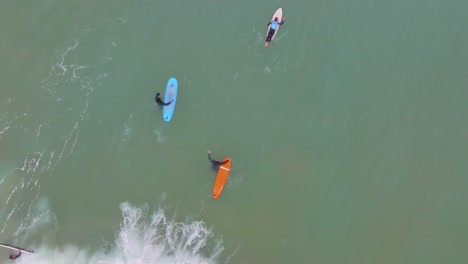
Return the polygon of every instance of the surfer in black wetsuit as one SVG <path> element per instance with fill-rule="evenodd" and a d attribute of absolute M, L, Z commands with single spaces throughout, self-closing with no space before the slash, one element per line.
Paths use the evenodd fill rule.
<path fill-rule="evenodd" d="M 266 39 L 266 42 L 270 43 L 273 36 L 274 35 L 276 30 L 279 25 L 283 25 L 285 18 L 283 17 L 281 22 L 278 22 L 278 18 L 276 16 L 273 21 L 270 21 L 267 25 L 267 26 L 271 24 L 271 26 Z"/>
<path fill-rule="evenodd" d="M 208 150 L 208 158 L 213 165 L 214 166 L 218 167 L 219 166 L 226 164 L 229 160 L 224 161 L 222 162 L 212 159 L 211 158 L 211 152 L 212 151 Z"/>
<path fill-rule="evenodd" d="M 171 102 L 165 103 L 161 100 L 161 94 L 159 93 L 157 93 L 155 97 L 155 100 L 158 105 L 162 106 L 166 106 L 172 103 L 174 100 L 169 101 Z"/>
<path fill-rule="evenodd" d="M 9 259 L 15 260 L 16 259 L 20 257 L 21 255 L 21 251 L 18 251 L 18 253 L 12 253 L 10 254 Z"/>

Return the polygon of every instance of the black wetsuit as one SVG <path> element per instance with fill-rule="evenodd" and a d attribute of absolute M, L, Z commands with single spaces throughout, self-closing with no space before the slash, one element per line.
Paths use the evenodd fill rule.
<path fill-rule="evenodd" d="M 158 105 L 162 106 L 166 106 L 170 104 L 171 104 L 171 102 L 165 103 L 157 96 L 159 95 L 156 95 L 155 100 Z"/>
<path fill-rule="evenodd" d="M 9 258 L 13 260 L 19 258 L 21 255 L 21 250 L 19 253 L 15 255 L 16 254 L 10 254 L 10 257 Z"/>
<path fill-rule="evenodd" d="M 211 153 L 209 153 L 208 156 L 208 158 L 210 161 L 214 166 L 218 166 L 226 164 L 229 161 L 227 160 L 223 162 L 222 162 L 215 160 L 211 159 Z"/>

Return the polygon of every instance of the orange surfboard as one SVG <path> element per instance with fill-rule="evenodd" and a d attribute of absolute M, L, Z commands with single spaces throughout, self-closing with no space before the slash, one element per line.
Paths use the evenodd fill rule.
<path fill-rule="evenodd" d="M 214 182 L 212 194 L 213 199 L 217 200 L 220 196 L 227 181 L 228 176 L 231 168 L 232 162 L 232 160 L 228 157 L 227 157 L 223 159 L 223 162 L 227 160 L 228 161 L 226 164 L 219 166 L 217 174 Z"/>

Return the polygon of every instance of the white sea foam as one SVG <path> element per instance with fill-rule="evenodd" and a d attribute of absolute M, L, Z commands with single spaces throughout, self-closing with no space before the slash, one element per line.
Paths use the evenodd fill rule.
<path fill-rule="evenodd" d="M 84 249 L 75 245 L 66 245 L 57 247 L 44 244 L 34 247 L 36 254 L 24 254 L 21 258 L 17 259 L 17 263 L 33 263 L 38 264 L 49 263 L 85 264 L 89 263 L 98 264 L 141 264 L 158 263 L 163 264 L 167 263 L 174 264 L 180 263 L 195 264 L 206 264 L 219 262 L 220 254 L 224 249 L 222 240 L 214 238 L 213 230 L 202 221 L 191 221 L 179 222 L 169 219 L 163 209 L 159 209 L 152 213 L 148 212 L 148 206 L 136 207 L 125 201 L 120 206 L 122 213 L 122 219 L 119 231 L 113 243 L 105 243 L 97 250 Z M 43 210 L 49 211 L 46 205 Z"/>
<path fill-rule="evenodd" d="M 0 197 L 3 203 L 0 209 L 0 235 L 2 239 L 17 242 L 27 240 L 37 232 L 41 232 L 39 226 L 54 219 L 48 209 L 48 199 L 40 199 L 41 179 L 53 173 L 54 169 L 68 157 L 72 155 L 80 142 L 81 123 L 87 118 L 88 100 L 92 92 L 101 87 L 108 74 L 102 71 L 102 65 L 111 61 L 111 55 L 116 46 L 110 46 L 103 54 L 99 53 L 96 61 L 80 55 L 88 44 L 99 34 L 106 33 L 112 35 L 116 28 L 125 21 L 116 19 L 103 21 L 90 27 L 95 30 L 84 31 L 77 37 L 70 41 L 66 48 L 59 49 L 51 62 L 49 73 L 34 95 L 42 111 L 17 112 L 5 111 L 0 118 L 0 142 L 12 140 L 26 142 L 32 137 L 34 141 L 44 143 L 25 150 L 23 157 L 19 159 L 12 155 L 16 159 L 7 163 L 7 169 L 3 169 L 0 176 Z M 31 109 L 40 109 L 34 105 Z M 36 123 L 29 120 L 41 120 Z M 43 120 L 45 115 L 50 120 Z M 7 102 L 11 103 L 12 99 L 8 98 Z M 47 111 L 47 107 L 55 111 Z M 57 135 L 54 139 L 49 135 Z"/>

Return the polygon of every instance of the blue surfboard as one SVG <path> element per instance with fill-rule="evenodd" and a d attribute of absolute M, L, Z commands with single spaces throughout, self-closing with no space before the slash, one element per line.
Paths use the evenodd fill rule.
<path fill-rule="evenodd" d="M 163 117 L 164 121 L 169 122 L 171 119 L 173 115 L 176 104 L 177 95 L 178 91 L 178 83 L 176 79 L 174 78 L 170 78 L 167 83 L 166 90 L 164 96 L 164 101 L 167 102 L 174 100 L 171 104 L 168 105 L 163 107 Z"/>

